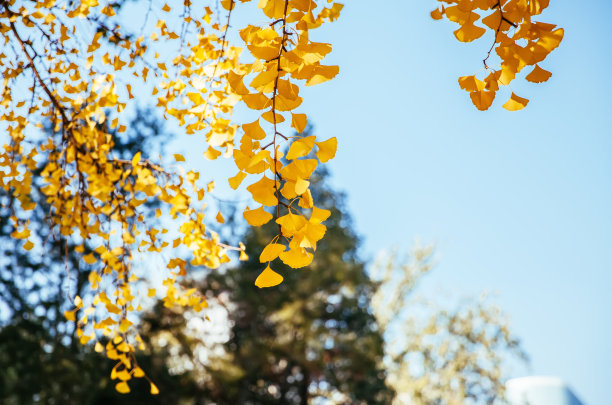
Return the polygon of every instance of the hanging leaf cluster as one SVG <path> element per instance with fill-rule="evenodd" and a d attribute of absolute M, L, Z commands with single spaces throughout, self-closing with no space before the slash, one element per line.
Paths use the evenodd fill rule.
<path fill-rule="evenodd" d="M 174 117 L 185 133 L 200 137 L 204 156 L 213 160 L 221 156 L 233 159 L 239 171 L 228 181 L 235 190 L 245 179 L 252 179 L 247 188 L 257 205 L 243 212 L 247 222 L 256 227 L 273 220 L 278 224 L 279 233 L 261 253 L 262 272 L 254 283 L 261 288 L 279 284 L 283 278 L 269 267 L 276 258 L 296 269 L 308 265 L 326 229 L 322 223 L 330 212 L 317 208 L 309 190 L 309 179 L 317 166 L 335 157 L 337 138 L 321 140 L 314 136 L 291 136 L 292 128 L 301 133 L 307 125 L 307 114 L 297 111 L 302 103 L 300 85 L 311 86 L 331 79 L 338 74 L 338 67 L 321 64 L 332 46 L 310 40 L 310 31 L 338 18 L 342 5 L 331 2 L 304 0 L 260 0 L 253 21 L 266 21 L 261 25 L 238 27 L 241 45 L 230 44 L 230 23 L 233 10 L 242 5 L 232 0 L 221 0 L 222 8 L 191 3 L 150 5 L 142 27 L 129 30 L 120 25 L 122 2 L 99 0 L 1 0 L 0 5 L 0 30 L 5 41 L 0 53 L 0 128 L 6 143 L 0 153 L 0 186 L 17 201 L 10 219 L 14 227 L 12 237 L 23 240 L 23 248 L 42 255 L 46 243 L 30 231 L 28 215 L 33 210 L 32 187 L 34 172 L 41 174 L 52 233 L 76 240 L 84 262 L 95 267 L 89 276 L 91 297 L 72 297 L 72 308 L 64 312 L 67 319 L 75 322 L 81 343 L 94 344 L 96 350 L 117 361 L 111 375 L 120 393 L 130 392 L 129 380 L 147 377 L 136 361 L 135 350 L 145 346 L 136 330 L 137 314 L 144 303 L 159 295 L 166 306 L 181 305 L 200 311 L 208 305 L 195 289 L 184 289 L 179 282 L 189 265 L 216 268 L 229 261 L 229 251 L 234 250 L 245 260 L 244 246 L 227 246 L 209 226 L 204 199 L 214 188 L 214 182 L 203 183 L 199 172 L 188 169 L 184 156 L 175 154 L 172 164 L 137 153 L 128 160 L 112 154 L 114 136 L 125 131 L 125 111 L 147 91 L 167 118 Z M 143 254 L 156 254 L 168 269 L 161 289 L 142 288 L 149 274 L 137 276 L 133 262 Z M 231 113 L 240 102 L 258 115 L 254 122 L 236 122 Z M 179 225 L 176 233 L 156 218 L 171 218 Z M 151 394 L 159 392 L 151 380 Z M 179 49 L 169 58 L 168 49 Z M 220 213 L 215 222 L 225 222 Z M 188 251 L 192 261 L 183 258 Z"/>
<path fill-rule="evenodd" d="M 481 37 L 489 30 L 493 32 L 494 40 L 483 61 L 485 72 L 481 80 L 474 75 L 459 77 L 459 84 L 462 89 L 468 92 L 473 103 L 479 110 L 487 110 L 492 104 L 500 86 L 508 86 L 525 67 L 532 68 L 524 78 L 531 83 L 539 83 L 547 81 L 553 74 L 539 66 L 552 51 L 558 47 L 564 35 L 564 30 L 553 24 L 534 21 L 534 17 L 539 15 L 549 4 L 549 0 L 437 0 L 444 4 L 431 12 L 431 18 L 438 20 L 445 18 L 460 25 L 453 33 L 460 42 L 471 42 Z M 511 97 L 502 107 L 508 110 L 513 111 L 524 109 L 529 100 L 518 96 L 512 92 Z M 499 58 L 499 65 L 490 62 L 493 49 Z"/>

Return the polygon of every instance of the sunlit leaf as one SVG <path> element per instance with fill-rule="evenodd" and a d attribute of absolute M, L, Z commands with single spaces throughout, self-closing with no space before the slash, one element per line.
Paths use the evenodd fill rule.
<path fill-rule="evenodd" d="M 260 288 L 272 287 L 282 283 L 283 277 L 279 274 L 270 268 L 269 264 L 260 274 L 255 281 L 255 285 Z"/>
<path fill-rule="evenodd" d="M 512 93 L 511 97 L 502 107 L 510 111 L 515 111 L 523 109 L 528 103 L 530 101 L 528 100 L 520 97 Z"/>

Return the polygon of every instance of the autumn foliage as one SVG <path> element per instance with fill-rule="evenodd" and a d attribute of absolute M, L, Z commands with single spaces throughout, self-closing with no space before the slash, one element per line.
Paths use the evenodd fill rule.
<path fill-rule="evenodd" d="M 225 220 L 219 213 L 213 221 L 204 214 L 205 197 L 214 190 L 214 183 L 203 184 L 199 172 L 189 169 L 183 155 L 175 155 L 172 163 L 135 153 L 130 160 L 113 155 L 113 135 L 126 130 L 122 113 L 148 92 L 167 119 L 175 119 L 185 133 L 199 137 L 207 159 L 232 158 L 239 171 L 227 180 L 234 190 L 245 180 L 253 202 L 242 214 L 249 225 L 257 227 L 273 221 L 278 231 L 259 255 L 261 272 L 254 282 L 259 288 L 279 285 L 284 278 L 273 270 L 275 260 L 297 269 L 311 264 L 318 242 L 324 237 L 329 210 L 318 208 L 309 189 L 310 178 L 318 165 L 334 158 L 338 140 L 301 135 L 309 120 L 301 109 L 300 86 L 312 86 L 335 78 L 340 68 L 322 63 L 333 47 L 329 44 L 311 40 L 311 31 L 337 19 L 343 6 L 332 1 L 294 0 L 259 0 L 252 20 L 259 23 L 236 28 L 241 44 L 230 43 L 230 21 L 237 7 L 253 7 L 248 0 L 221 0 L 222 9 L 189 1 L 157 5 L 149 3 L 143 27 L 124 28 L 118 23 L 122 2 L 45 0 L 41 1 L 0 0 L 0 28 L 5 44 L 0 55 L 2 75 L 0 109 L 2 130 L 8 140 L 0 154 L 0 186 L 14 197 L 16 204 L 11 217 L 14 238 L 22 239 L 25 250 L 44 252 L 45 242 L 30 231 L 28 213 L 33 209 L 32 178 L 39 162 L 46 162 L 40 174 L 45 185 L 42 190 L 50 207 L 47 218 L 53 232 L 78 241 L 84 263 L 98 267 L 89 275 L 92 296 L 74 298 L 66 318 L 76 323 L 81 344 L 94 343 L 96 349 L 117 362 L 111 373 L 119 392 L 129 392 L 129 379 L 147 377 L 136 361 L 134 350 L 144 346 L 135 326 L 142 302 L 159 295 L 166 306 L 181 305 L 200 310 L 207 306 L 206 300 L 193 289 L 182 288 L 178 279 L 186 274 L 188 264 L 216 268 L 229 261 L 229 251 L 236 251 L 242 260 L 246 258 L 244 245 L 228 246 L 207 225 Z M 525 66 L 535 66 L 526 79 L 535 82 L 544 81 L 551 75 L 537 65 L 560 43 L 564 30 L 531 20 L 547 6 L 547 1 L 509 0 L 457 0 L 432 12 L 432 18 L 447 18 L 462 25 L 454 34 L 463 43 L 482 37 L 486 29 L 475 25 L 481 14 L 488 14 L 481 22 L 496 33 L 493 48 L 502 60 L 497 70 L 484 63 L 488 76 L 481 80 L 469 75 L 458 80 L 480 110 L 489 108 L 500 85 L 508 85 Z M 167 268 L 162 291 L 139 287 L 140 280 L 133 270 L 134 259 L 147 252 L 163 257 Z M 245 105 L 253 116 L 248 122 L 237 122 L 232 114 L 237 105 Z M 513 94 L 504 107 L 510 110 L 522 109 L 528 101 Z M 177 226 L 176 232 L 157 218 L 172 218 Z M 150 393 L 158 393 L 152 381 Z"/>
<path fill-rule="evenodd" d="M 459 77 L 459 86 L 469 93 L 473 104 L 480 110 L 487 110 L 492 104 L 500 86 L 508 86 L 525 67 L 532 67 L 531 71 L 525 76 L 525 80 L 534 83 L 546 82 L 553 74 L 539 66 L 553 50 L 559 46 L 565 31 L 553 24 L 534 21 L 533 17 L 539 15 L 549 4 L 549 0 L 437 0 L 450 5 L 433 10 L 430 15 L 437 20 L 445 18 L 460 25 L 453 33 L 460 42 L 471 42 L 481 37 L 487 32 L 487 28 L 494 33 L 494 41 L 483 59 L 484 71 L 483 78 L 479 79 L 475 75 Z M 513 111 L 524 109 L 529 100 L 518 96 L 512 92 L 511 97 L 502 107 L 508 110 Z M 499 67 L 495 67 L 490 60 L 493 49 L 499 58 Z"/>

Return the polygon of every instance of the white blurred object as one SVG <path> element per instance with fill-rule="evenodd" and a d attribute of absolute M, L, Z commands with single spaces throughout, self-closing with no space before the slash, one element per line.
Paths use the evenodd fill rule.
<path fill-rule="evenodd" d="M 508 380 L 506 384 L 506 395 L 508 402 L 512 405 L 583 405 L 583 403 L 577 398 L 564 381 L 557 377 L 539 376 L 526 377 L 516 378 Z"/>

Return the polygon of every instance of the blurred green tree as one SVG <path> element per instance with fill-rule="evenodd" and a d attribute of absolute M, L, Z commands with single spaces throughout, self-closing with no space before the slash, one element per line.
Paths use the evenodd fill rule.
<path fill-rule="evenodd" d="M 212 272 L 194 284 L 208 295 L 211 306 L 225 309 L 231 327 L 226 341 L 215 348 L 210 346 L 211 339 L 199 340 L 196 332 L 183 330 L 180 336 L 169 334 L 167 325 L 175 324 L 175 319 L 191 319 L 179 310 L 164 308 L 161 304 L 145 320 L 142 332 L 158 346 L 160 341 L 174 341 L 176 359 L 185 356 L 184 365 L 177 364 L 178 369 L 191 370 L 199 368 L 203 370 L 202 383 L 207 393 L 206 403 L 231 404 L 302 404 L 317 403 L 317 399 L 330 399 L 339 404 L 388 404 L 395 394 L 385 383 L 386 377 L 382 364 L 384 352 L 383 341 L 369 302 L 377 287 L 366 274 L 364 262 L 357 257 L 358 240 L 346 211 L 344 194 L 331 190 L 327 184 L 327 171 L 319 170 L 311 179 L 311 189 L 319 207 L 332 211 L 326 223 L 328 236 L 318 244 L 314 261 L 308 269 L 297 270 L 286 267 L 274 268 L 286 279 L 278 288 L 254 289 L 253 282 L 264 266 L 259 260 L 259 252 L 277 234 L 276 224 L 250 229 L 243 239 L 246 243 L 249 259 L 238 266 Z M 208 360 L 203 363 L 196 360 L 198 350 L 207 352 Z M 304 278 L 303 271 L 311 273 Z"/>

